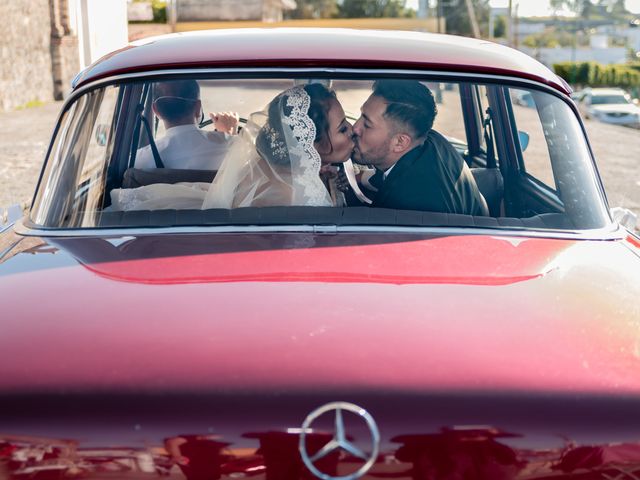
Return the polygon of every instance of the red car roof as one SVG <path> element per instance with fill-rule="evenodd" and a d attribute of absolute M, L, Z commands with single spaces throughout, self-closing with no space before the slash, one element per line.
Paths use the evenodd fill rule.
<path fill-rule="evenodd" d="M 254 29 L 220 30 L 182 33 L 149 38 L 135 43 L 103 57 L 78 75 L 74 82 L 74 88 L 102 78 L 123 73 L 146 72 L 162 69 L 187 68 L 262 67 L 296 67 L 391 68 L 414 68 L 465 73 L 502 74 L 542 82 L 563 93 L 571 93 L 568 85 L 541 63 L 521 52 L 501 45 L 481 40 L 445 35 L 414 32 L 337 29 L 278 28 L 274 29 Z"/>

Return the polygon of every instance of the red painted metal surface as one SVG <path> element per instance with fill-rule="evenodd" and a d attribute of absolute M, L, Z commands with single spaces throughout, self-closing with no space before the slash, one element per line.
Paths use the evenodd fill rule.
<path fill-rule="evenodd" d="M 619 242 L 580 242 L 552 239 L 520 239 L 485 236 L 455 236 L 378 242 L 362 237 L 320 237 L 284 234 L 273 236 L 197 236 L 151 237 L 115 242 L 97 239 L 57 240 L 58 253 L 38 253 L 39 261 L 67 258 L 67 266 L 1 276 L 0 283 L 4 306 L 18 314 L 4 320 L 0 349 L 0 386 L 5 392 L 35 386 L 46 388 L 160 388 L 164 385 L 183 388 L 335 388 L 340 387 L 418 390 L 475 388 L 523 391 L 599 391 L 640 392 L 640 340 L 635 303 L 640 291 L 637 257 Z M 165 352 L 178 348 L 183 352 L 168 364 L 162 360 Z M 21 253 L 7 262 L 6 267 L 32 260 Z M 29 375 L 13 368 L 11 359 L 20 357 Z M 43 301 L 31 302 L 33 291 L 43 291 Z"/>
<path fill-rule="evenodd" d="M 122 478 L 237 478 L 313 480 L 298 452 L 300 427 L 308 414 L 324 403 L 343 400 L 365 408 L 377 422 L 381 437 L 380 456 L 363 479 L 386 478 L 422 480 L 464 478 L 476 480 L 517 479 L 634 478 L 640 474 L 640 356 L 638 244 L 632 237 L 617 241 L 585 241 L 487 236 L 448 236 L 259 234 L 251 235 L 174 235 L 100 238 L 22 239 L 0 263 L 0 302 L 3 308 L 0 341 L 0 472 L 9 479 L 79 475 L 87 479 Z M 332 476 L 355 472 L 360 461 L 350 455 L 330 455 L 317 465 Z M 323 418 L 307 441 L 312 452 L 332 438 L 332 418 Z M 367 431 L 351 417 L 345 417 L 348 438 L 362 447 L 370 442 Z M 170 453 L 180 443 L 178 457 Z"/>
<path fill-rule="evenodd" d="M 406 32 L 369 31 L 340 29 L 284 29 L 245 29 L 182 33 L 143 40 L 102 58 L 82 72 L 76 80 L 76 86 L 113 75 L 136 72 L 151 72 L 159 69 L 228 67 L 299 67 L 388 68 L 483 74 L 499 74 L 541 82 L 563 93 L 570 93 L 570 87 L 539 62 L 521 52 L 491 42 L 447 35 Z"/>

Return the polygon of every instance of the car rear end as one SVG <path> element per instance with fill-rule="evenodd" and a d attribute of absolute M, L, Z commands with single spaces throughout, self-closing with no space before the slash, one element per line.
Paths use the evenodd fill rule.
<path fill-rule="evenodd" d="M 575 107 L 563 83 L 536 62 L 484 42 L 409 34 L 324 32 L 323 50 L 308 59 L 290 46 L 312 53 L 318 39 L 298 32 L 252 32 L 178 36 L 125 50 L 84 71 L 57 127 L 30 214 L 1 236 L 0 293 L 4 313 L 0 338 L 0 480 L 33 477 L 235 479 L 239 478 L 348 480 L 357 478 L 466 479 L 631 478 L 640 477 L 640 267 L 640 240 L 611 221 L 591 151 Z M 319 81 L 331 85 L 353 120 L 377 78 L 417 81 L 442 94 L 435 126 L 467 162 L 489 204 L 490 216 L 352 206 L 313 207 L 297 206 L 119 211 L 110 203 L 113 190 L 130 190 L 125 173 L 136 169 L 134 152 L 165 133 L 152 108 L 151 93 L 158 82 L 188 78 L 199 82 L 205 103 L 250 114 L 290 85 Z M 154 172 L 152 184 L 175 173 Z M 526 107 L 511 101 L 526 95 Z"/>

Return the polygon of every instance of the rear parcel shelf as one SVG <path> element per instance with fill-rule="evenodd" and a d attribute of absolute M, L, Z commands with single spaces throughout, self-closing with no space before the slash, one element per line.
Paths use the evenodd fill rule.
<path fill-rule="evenodd" d="M 473 216 L 468 215 L 365 207 L 299 207 L 247 207 L 232 209 L 127 211 L 129 212 L 111 211 L 100 212 L 95 220 L 98 228 L 119 227 L 156 227 L 249 225 L 326 225 L 349 226 L 444 227 L 510 228 L 523 229 L 576 229 L 566 215 L 561 213 L 553 213 L 541 214 L 525 218 Z"/>

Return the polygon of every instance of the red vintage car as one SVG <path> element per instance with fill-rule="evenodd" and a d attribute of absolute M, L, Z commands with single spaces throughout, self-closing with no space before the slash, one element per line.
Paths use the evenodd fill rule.
<path fill-rule="evenodd" d="M 535 60 L 509 48 L 478 40 L 408 32 L 274 29 L 206 32 L 156 37 L 110 54 L 78 75 L 55 130 L 30 211 L 0 232 L 0 480 L 34 477 L 235 479 L 240 478 L 350 480 L 358 478 L 439 479 L 639 479 L 640 473 L 640 238 L 612 218 L 584 129 L 567 85 Z M 458 166 L 455 189 L 462 180 L 482 209 L 473 211 L 450 204 L 429 209 L 395 194 L 396 204 L 379 199 L 402 174 L 415 185 L 422 163 L 407 171 L 402 162 L 437 137 L 435 153 L 418 157 L 425 165 Z M 412 89 L 424 93 L 437 112 L 424 136 L 393 116 L 404 109 L 424 116 L 413 104 Z M 377 88 L 390 82 L 402 87 L 397 100 L 388 100 Z M 388 148 L 380 156 L 365 150 L 367 137 Z M 315 91 L 325 94 L 327 109 L 312 113 Z M 395 125 L 387 137 L 368 134 L 377 124 Z M 402 153 L 391 167 L 375 169 L 391 152 Z M 430 196 L 439 184 L 424 184 L 414 195 Z M 525 94 L 532 100 L 525 107 L 513 101 Z M 321 149 L 323 130 L 331 141 Z"/>

